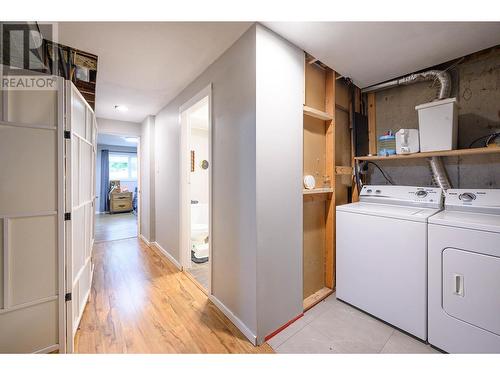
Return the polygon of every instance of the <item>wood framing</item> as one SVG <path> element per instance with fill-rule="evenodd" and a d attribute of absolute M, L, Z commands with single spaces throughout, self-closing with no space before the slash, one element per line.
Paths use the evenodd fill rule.
<path fill-rule="evenodd" d="M 369 150 L 369 155 L 376 155 L 377 153 L 376 125 L 376 112 L 375 93 L 373 92 L 367 94 L 368 118 L 368 128 Z"/>
<path fill-rule="evenodd" d="M 336 85 L 336 75 L 334 71 L 320 64 L 308 63 L 313 59 L 307 59 L 305 66 L 304 140 L 304 175 L 313 175 L 316 180 L 316 188 L 311 190 L 303 190 L 304 218 L 303 276 L 304 280 L 303 294 L 304 298 L 304 310 L 306 310 L 332 293 L 334 288 L 334 281 L 335 255 L 334 251 L 335 239 L 335 196 L 334 192 L 335 180 L 335 119 L 336 103 L 335 99 Z"/>

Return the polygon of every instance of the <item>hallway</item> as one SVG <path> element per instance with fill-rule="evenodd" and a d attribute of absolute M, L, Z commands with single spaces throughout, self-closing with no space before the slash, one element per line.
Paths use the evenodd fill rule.
<path fill-rule="evenodd" d="M 76 338 L 76 353 L 272 353 L 270 346 L 266 344 L 259 347 L 254 347 L 190 279 L 140 240 L 134 238 L 118 241 L 102 242 L 95 245 L 94 256 L 95 269 L 90 301 L 86 307 Z"/>
<path fill-rule="evenodd" d="M 117 240 L 131 238 L 137 236 L 137 216 L 131 212 L 126 213 L 108 214 L 97 214 L 95 217 L 95 240 L 96 242 Z"/>

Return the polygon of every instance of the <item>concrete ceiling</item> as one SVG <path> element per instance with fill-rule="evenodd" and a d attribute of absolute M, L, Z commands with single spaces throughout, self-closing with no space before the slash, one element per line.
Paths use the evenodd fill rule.
<path fill-rule="evenodd" d="M 500 44 L 500 22 L 489 23 L 471 22 L 275 22 L 263 22 L 266 26 L 309 53 L 341 74 L 352 79 L 357 86 L 362 88 L 451 60 L 486 48 Z"/>
<path fill-rule="evenodd" d="M 98 70 L 96 94 L 96 115 L 103 118 L 136 122 L 140 122 L 148 115 L 155 114 L 209 66 L 247 30 L 251 23 L 213 22 L 186 23 L 182 22 L 61 22 L 59 26 L 59 39 L 60 43 L 98 55 Z M 128 106 L 128 112 L 120 112 L 114 109 L 115 104 Z"/>

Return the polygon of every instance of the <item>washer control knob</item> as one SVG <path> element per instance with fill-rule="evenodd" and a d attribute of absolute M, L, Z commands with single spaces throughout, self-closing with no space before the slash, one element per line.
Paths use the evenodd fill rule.
<path fill-rule="evenodd" d="M 467 192 L 460 195 L 459 198 L 460 199 L 465 202 L 470 202 L 476 199 L 476 198 L 475 194 Z"/>
<path fill-rule="evenodd" d="M 423 198 L 427 196 L 428 194 L 427 192 L 423 190 L 420 190 L 416 192 L 416 196 L 419 198 Z"/>
<path fill-rule="evenodd" d="M 381 192 L 381 190 L 376 190 L 375 192 L 376 194 L 380 194 Z"/>
<path fill-rule="evenodd" d="M 373 190 L 369 189 L 368 188 L 367 193 L 372 193 L 372 191 Z"/>

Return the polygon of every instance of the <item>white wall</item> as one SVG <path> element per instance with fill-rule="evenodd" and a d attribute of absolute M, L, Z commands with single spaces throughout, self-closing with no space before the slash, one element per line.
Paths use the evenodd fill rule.
<path fill-rule="evenodd" d="M 304 81 L 304 52 L 262 26 L 258 24 L 256 38 L 256 129 L 257 249 L 257 275 L 258 337 L 260 342 L 268 335 L 303 312 L 302 252 L 303 216 L 302 180 L 303 170 L 303 119 Z"/>
<path fill-rule="evenodd" d="M 180 138 L 179 107 L 190 99 L 209 84 L 213 83 L 213 157 L 212 161 L 213 185 L 212 278 L 212 293 L 219 300 L 255 335 L 257 331 L 256 290 L 256 211 L 255 104 L 255 27 L 252 27 L 230 48 L 175 99 L 157 114 L 155 121 L 155 163 L 156 241 L 176 259 L 180 261 L 179 246 L 179 172 Z"/>
<path fill-rule="evenodd" d="M 212 293 L 243 325 L 246 336 L 260 343 L 268 335 L 302 312 L 302 116 L 304 72 L 304 53 L 259 24 L 251 28 L 212 65 L 176 98 L 157 114 L 155 121 L 155 212 L 156 241 L 176 259 L 180 262 L 179 235 L 179 221 L 180 133 L 179 108 L 209 84 L 213 83 L 213 155 L 211 168 L 213 173 L 212 208 Z"/>
<path fill-rule="evenodd" d="M 128 136 L 137 136 L 137 137 L 141 135 L 141 124 L 139 123 L 123 121 L 108 119 L 101 118 L 97 118 L 98 128 L 98 133 L 112 134 Z"/>
<path fill-rule="evenodd" d="M 191 172 L 190 181 L 190 200 L 196 200 L 201 204 L 208 204 L 209 200 L 209 169 L 202 169 L 200 165 L 202 160 L 208 160 L 208 154 L 209 150 L 208 147 L 209 137 L 208 129 L 200 129 L 192 128 L 190 138 L 190 150 L 195 151 L 195 165 L 194 172 Z"/>
<path fill-rule="evenodd" d="M 102 150 L 106 150 L 120 152 L 120 151 L 137 153 L 137 148 L 133 147 L 117 146 L 111 145 L 107 145 L 97 144 L 96 167 L 96 195 L 97 195 L 95 208 L 96 212 L 100 212 L 101 186 L 101 160 Z M 134 192 L 134 191 L 137 186 L 137 180 L 133 181 L 121 181 L 121 186 L 126 186 L 130 192 Z"/>
<path fill-rule="evenodd" d="M 141 178 L 140 195 L 141 203 L 139 208 L 140 222 L 140 233 L 147 241 L 151 242 L 155 240 L 154 235 L 154 163 L 154 125 L 155 121 L 154 116 L 148 116 L 141 125 L 140 152 L 140 174 Z"/>

